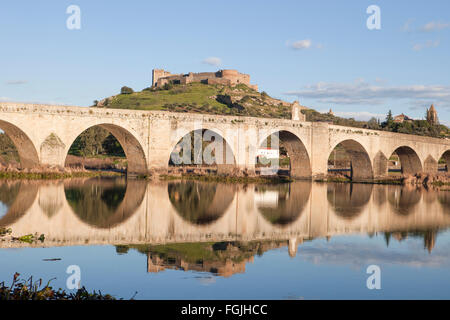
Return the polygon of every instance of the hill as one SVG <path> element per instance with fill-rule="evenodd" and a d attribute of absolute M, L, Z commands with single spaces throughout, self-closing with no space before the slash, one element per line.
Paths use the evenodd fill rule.
<path fill-rule="evenodd" d="M 234 115 L 275 118 L 291 118 L 291 110 L 290 103 L 280 100 L 272 98 L 264 92 L 261 93 L 242 84 L 233 87 L 216 84 L 212 85 L 199 83 L 191 83 L 184 85 L 180 84 L 176 85 L 166 85 L 161 88 L 147 88 L 139 92 L 133 92 L 122 88 L 122 92 L 128 92 L 104 99 L 98 102 L 94 101 L 94 106 L 101 107 L 124 109 L 151 110 L 163 110 L 175 112 L 189 112 L 222 115 Z"/>
<path fill-rule="evenodd" d="M 243 84 L 228 86 L 217 84 L 189 83 L 191 84 L 167 84 L 160 88 L 151 87 L 135 93 L 131 88 L 123 87 L 120 94 L 98 101 L 94 101 L 94 106 L 101 107 L 123 109 L 152 110 L 163 110 L 175 112 L 187 112 L 220 115 L 229 115 L 248 116 L 268 118 L 291 118 L 291 103 L 270 97 L 267 93 L 257 91 Z M 312 109 L 303 109 L 302 113 L 306 114 L 306 121 L 317 122 L 327 122 L 338 125 L 427 136 L 436 137 L 450 137 L 450 129 L 443 125 L 433 125 L 425 120 L 417 120 L 401 123 L 394 123 L 389 112 L 385 122 L 381 122 L 377 119 L 373 118 L 368 121 L 360 121 L 350 118 L 344 118 L 336 116 L 331 113 L 320 113 Z"/>

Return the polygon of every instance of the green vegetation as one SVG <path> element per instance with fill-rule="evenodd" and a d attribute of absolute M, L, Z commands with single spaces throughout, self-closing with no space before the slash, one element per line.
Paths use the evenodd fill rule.
<path fill-rule="evenodd" d="M 400 133 L 434 137 L 450 137 L 450 129 L 444 125 L 434 125 L 426 120 L 419 120 L 405 121 L 401 123 L 394 121 L 391 110 L 389 111 L 384 122 L 381 122 L 377 119 L 373 118 L 368 121 L 358 121 L 352 118 L 345 118 L 337 117 L 329 113 L 320 113 L 311 109 L 301 111 L 306 115 L 306 121 L 317 122 L 315 121 L 329 122 L 333 124 L 352 127 L 386 131 Z"/>
<path fill-rule="evenodd" d="M 12 141 L 5 133 L 0 133 L 0 163 L 4 165 L 4 164 L 9 163 L 17 163 L 21 160 L 19 160 L 19 156 L 17 150 Z"/>
<path fill-rule="evenodd" d="M 29 234 L 17 237 L 15 237 L 11 236 L 12 232 L 11 228 L 0 228 L 0 239 L 5 242 L 5 236 L 7 241 L 15 242 L 15 241 L 28 243 L 31 244 L 40 241 L 41 243 L 44 242 L 45 238 L 44 234 L 41 234 L 39 237 L 37 233 L 35 234 Z"/>
<path fill-rule="evenodd" d="M 97 103 L 97 107 L 102 107 L 122 109 L 153 110 L 163 110 L 177 112 L 187 112 L 220 115 L 233 115 L 263 117 L 278 118 L 290 118 L 290 105 L 282 105 L 282 101 L 269 97 L 266 92 L 260 93 L 242 84 L 232 87 L 220 85 L 211 85 L 199 83 L 192 83 L 187 85 L 179 84 L 176 85 L 168 84 L 161 88 L 147 88 L 141 91 L 130 94 L 122 94 L 107 98 Z"/>
<path fill-rule="evenodd" d="M 50 286 L 51 279 L 46 285 L 43 285 L 42 278 L 35 282 L 31 276 L 28 280 L 23 279 L 19 279 L 20 273 L 15 273 L 13 277 L 12 285 L 6 285 L 5 282 L 0 282 L 0 300 L 115 300 L 115 298 L 108 294 L 105 295 L 100 292 L 95 291 L 91 293 L 89 292 L 83 287 L 75 292 L 77 293 L 68 293 L 60 288 L 57 291 Z"/>
<path fill-rule="evenodd" d="M 282 118 L 289 119 L 291 115 L 291 108 L 289 104 L 277 99 L 272 98 L 265 92 L 258 92 L 242 84 L 232 87 L 220 85 L 212 85 L 199 83 L 183 84 L 168 83 L 161 88 L 147 88 L 139 92 L 127 92 L 103 100 L 93 105 L 100 107 L 123 109 L 152 110 L 160 110 L 176 112 L 186 112 L 219 115 L 232 115 L 271 118 Z M 378 119 L 373 118 L 368 121 L 358 121 L 352 118 L 337 117 L 330 113 L 320 113 L 312 109 L 301 110 L 306 116 L 306 121 L 317 122 L 329 122 L 333 124 L 352 127 L 436 137 L 450 137 L 450 129 L 443 125 L 434 125 L 428 120 L 417 120 L 395 123 L 391 111 L 385 121 L 381 123 Z"/>
<path fill-rule="evenodd" d="M 126 86 L 123 86 L 121 89 L 121 94 L 131 94 L 135 91 L 131 88 Z"/>
<path fill-rule="evenodd" d="M 72 145 L 70 149 L 68 154 L 70 155 L 86 157 L 94 157 L 104 155 L 119 157 L 125 157 L 125 154 L 120 144 L 114 136 L 108 131 L 98 126 L 96 126 L 88 129 L 78 136 Z"/>

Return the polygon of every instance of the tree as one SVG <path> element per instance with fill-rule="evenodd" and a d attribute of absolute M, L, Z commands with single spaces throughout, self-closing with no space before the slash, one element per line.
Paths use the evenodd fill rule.
<path fill-rule="evenodd" d="M 392 127 L 394 123 L 393 119 L 392 112 L 393 111 L 389 110 L 387 115 L 386 118 L 385 122 L 382 123 L 382 127 L 388 129 L 386 130 L 391 131 Z"/>
<path fill-rule="evenodd" d="M 379 129 L 379 124 L 378 120 L 374 117 L 372 117 L 368 122 L 368 128 L 371 129 L 375 130 Z"/>
<path fill-rule="evenodd" d="M 386 120 L 387 123 L 391 123 L 393 120 L 392 112 L 393 111 L 389 110 L 387 115 Z"/>
<path fill-rule="evenodd" d="M 102 147 L 105 153 L 109 155 L 114 156 L 125 157 L 125 154 L 123 149 L 118 140 L 111 134 L 109 134 L 103 142 Z"/>
<path fill-rule="evenodd" d="M 132 88 L 125 86 L 124 85 L 121 89 L 121 94 L 130 94 L 134 93 L 134 90 Z"/>
<path fill-rule="evenodd" d="M 103 152 L 103 143 L 104 141 L 110 133 L 106 130 L 100 127 L 95 126 L 90 128 L 86 130 L 81 134 L 77 138 L 69 150 L 69 154 L 76 155 L 85 156 L 97 156 Z"/>

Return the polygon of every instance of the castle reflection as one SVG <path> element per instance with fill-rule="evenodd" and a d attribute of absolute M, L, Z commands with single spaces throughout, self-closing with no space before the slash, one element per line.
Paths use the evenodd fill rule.
<path fill-rule="evenodd" d="M 109 244 L 115 245 L 118 254 L 125 254 L 130 248 L 147 255 L 147 272 L 157 272 L 168 269 L 203 271 L 222 276 L 245 272 L 245 266 L 253 261 L 254 257 L 272 249 L 286 247 L 290 256 L 294 257 L 303 242 L 318 238 L 327 238 L 353 234 L 383 234 L 388 247 L 392 240 L 401 241 L 407 238 L 422 238 L 425 249 L 431 252 L 436 245 L 438 234 L 450 226 L 450 197 L 448 191 L 410 186 L 389 186 L 362 184 L 323 184 L 300 181 L 291 183 L 269 185 L 212 183 L 188 181 L 152 182 L 119 178 L 96 178 L 58 181 L 0 181 L 0 226 L 11 228 L 14 234 L 20 235 L 37 233 L 46 235 L 44 243 L 30 245 L 38 247 Z M 30 244 L 1 242 L 0 247 L 22 247 Z"/>

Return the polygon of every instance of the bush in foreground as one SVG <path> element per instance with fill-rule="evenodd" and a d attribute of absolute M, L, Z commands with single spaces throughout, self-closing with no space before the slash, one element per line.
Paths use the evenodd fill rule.
<path fill-rule="evenodd" d="M 34 282 L 32 276 L 27 280 L 19 279 L 20 274 L 15 272 L 12 284 L 8 287 L 4 282 L 0 282 L 0 300 L 117 300 L 109 294 L 103 295 L 99 290 L 98 294 L 95 290 L 92 294 L 83 287 L 75 292 L 77 293 L 68 293 L 61 289 L 55 290 L 50 285 L 50 280 L 44 287 L 41 279 Z"/>

